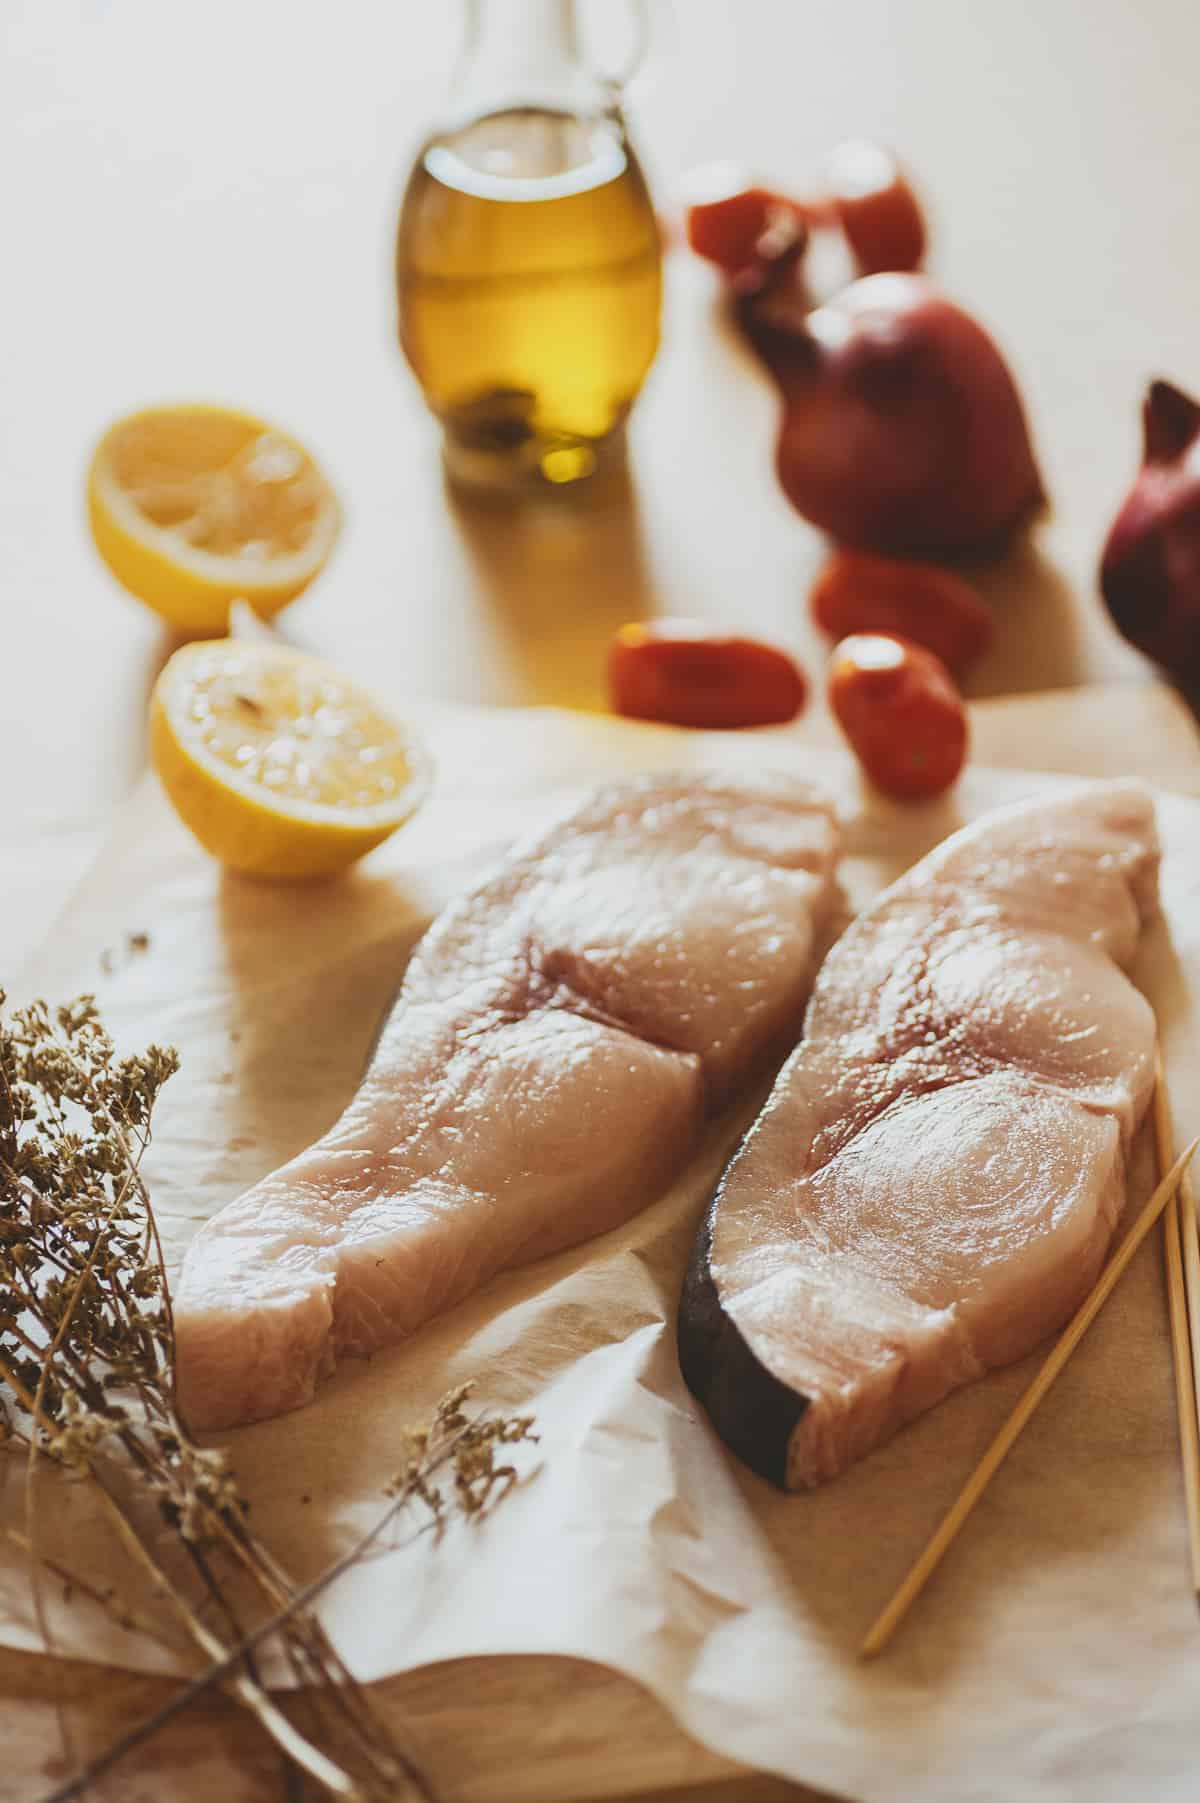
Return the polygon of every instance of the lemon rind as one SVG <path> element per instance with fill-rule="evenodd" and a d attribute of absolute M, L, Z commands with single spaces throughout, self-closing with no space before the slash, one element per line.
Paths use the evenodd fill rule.
<path fill-rule="evenodd" d="M 143 409 L 115 421 L 102 435 L 93 455 L 88 478 L 89 501 L 106 509 L 119 530 L 138 545 L 190 579 L 214 590 L 271 594 L 289 587 L 298 593 L 327 562 L 342 526 L 342 511 L 335 492 L 311 455 L 294 436 L 238 409 L 179 402 Z M 110 456 L 113 438 L 140 420 L 171 412 L 203 412 L 233 418 L 253 429 L 277 436 L 297 450 L 319 481 L 322 501 L 309 542 L 304 549 L 256 564 L 189 546 L 183 539 L 149 520 L 130 499 L 112 472 Z"/>
<path fill-rule="evenodd" d="M 389 801 L 353 807 L 310 801 L 277 792 L 244 776 L 226 762 L 210 753 L 191 727 L 172 706 L 172 693 L 183 680 L 182 671 L 171 673 L 168 666 L 167 679 L 157 698 L 177 753 L 199 770 L 206 782 L 235 793 L 267 821 L 275 819 L 319 829 L 324 835 L 334 831 L 348 840 L 377 832 L 381 837 L 406 822 L 427 797 L 433 782 L 434 764 L 421 738 L 378 704 L 362 686 L 343 676 L 348 689 L 359 691 L 384 718 L 408 765 L 409 775 L 402 789 Z M 239 645 L 255 661 L 282 661 L 310 667 L 326 667 L 322 660 L 289 647 Z M 194 647 L 198 654 L 211 653 L 211 644 Z M 188 646 L 175 655 L 191 663 Z"/>

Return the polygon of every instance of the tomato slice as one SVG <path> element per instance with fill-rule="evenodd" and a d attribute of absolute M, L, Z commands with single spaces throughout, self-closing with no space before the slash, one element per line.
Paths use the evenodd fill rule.
<path fill-rule="evenodd" d="M 934 564 L 887 558 L 863 552 L 839 551 L 824 565 L 810 594 L 810 609 L 814 622 L 835 641 L 862 632 L 880 632 L 905 638 L 935 653 L 956 677 L 961 677 L 986 649 L 992 635 L 992 616 L 975 590 L 957 574 Z"/>
<path fill-rule="evenodd" d="M 912 186 L 891 152 L 876 144 L 862 139 L 839 146 L 827 159 L 823 173 L 835 212 L 862 274 L 919 269 L 925 253 L 927 235 L 923 213 Z"/>
<path fill-rule="evenodd" d="M 718 164 L 692 173 L 685 185 L 693 198 L 686 211 L 685 226 L 690 248 L 732 277 L 754 266 L 758 261 L 775 259 L 785 248 L 793 254 L 802 249 L 815 208 L 757 185 L 738 165 Z"/>
<path fill-rule="evenodd" d="M 793 659 L 777 647 L 688 620 L 661 620 L 628 624 L 617 633 L 610 652 L 608 675 L 611 704 L 615 712 L 632 718 L 694 728 L 729 729 L 784 723 L 794 718 L 804 706 L 808 687 L 803 673 Z"/>
<path fill-rule="evenodd" d="M 968 731 L 965 706 L 944 664 L 925 648 L 893 635 L 866 633 L 849 636 L 836 647 L 830 667 L 828 690 L 830 706 L 870 780 L 892 798 L 911 802 L 936 797 L 949 788 L 961 772 L 967 751 Z"/>

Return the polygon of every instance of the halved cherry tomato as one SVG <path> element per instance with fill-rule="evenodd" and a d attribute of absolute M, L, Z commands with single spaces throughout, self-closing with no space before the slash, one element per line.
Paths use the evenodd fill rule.
<path fill-rule="evenodd" d="M 838 551 L 830 559 L 819 574 L 809 597 L 813 622 L 836 641 L 855 633 L 880 632 L 904 637 L 933 652 L 959 678 L 984 652 L 992 635 L 992 616 L 974 589 L 955 573 L 930 563 L 886 558 L 858 551 Z"/>
<path fill-rule="evenodd" d="M 898 800 L 926 800 L 945 792 L 957 778 L 966 755 L 968 733 L 965 706 L 944 664 L 925 648 L 894 636 L 870 633 L 853 635 L 836 646 L 830 668 L 828 690 L 830 706 L 867 774 L 877 787 Z"/>
<path fill-rule="evenodd" d="M 804 705 L 808 687 L 802 670 L 786 653 L 764 642 L 732 635 L 688 619 L 626 624 L 617 634 L 611 648 L 608 673 L 611 704 L 615 712 L 633 718 L 695 728 L 738 728 L 782 723 L 793 719 Z"/>
<path fill-rule="evenodd" d="M 913 189 L 890 151 L 864 139 L 840 145 L 827 159 L 822 173 L 838 219 L 862 274 L 915 270 L 921 265 L 927 243 L 924 216 Z"/>
<path fill-rule="evenodd" d="M 716 164 L 692 173 L 685 184 L 691 201 L 684 219 L 690 248 L 733 277 L 760 261 L 777 255 L 781 241 L 802 247 L 813 210 L 804 203 L 782 196 L 753 182 L 737 164 Z"/>

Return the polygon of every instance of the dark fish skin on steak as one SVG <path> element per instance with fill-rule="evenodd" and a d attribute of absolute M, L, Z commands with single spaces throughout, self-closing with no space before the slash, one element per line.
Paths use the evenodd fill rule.
<path fill-rule="evenodd" d="M 504 860 L 492 875 L 441 913 L 417 948 L 358 1091 L 327 1134 L 206 1222 L 187 1252 L 175 1305 L 179 1405 L 193 1429 L 218 1429 L 304 1405 L 341 1355 L 365 1355 L 405 1338 L 495 1275 L 592 1238 L 628 1220 L 669 1185 L 693 1152 L 705 1118 L 793 1042 L 836 901 L 839 835 L 830 804 L 807 784 L 779 775 L 649 777 L 603 789 Z"/>
<path fill-rule="evenodd" d="M 1152 1009 L 1123 973 L 1157 904 L 1158 845 L 1152 800 L 1138 784 L 1112 783 L 998 812 L 955 834 L 874 901 L 833 947 L 814 985 L 801 1042 L 780 1073 L 769 1100 L 724 1171 L 697 1237 L 681 1300 L 677 1341 L 682 1375 L 728 1446 L 757 1473 L 792 1491 L 836 1476 L 959 1385 L 1021 1357 L 1068 1319 L 1096 1279 L 1124 1204 L 1127 1151 L 1153 1091 L 1156 1034 Z"/>
<path fill-rule="evenodd" d="M 808 1398 L 790 1387 L 760 1362 L 723 1306 L 711 1272 L 712 1223 L 720 1201 L 719 1187 L 697 1235 L 686 1274 L 678 1325 L 678 1348 L 681 1370 L 688 1387 L 703 1404 L 725 1442 L 746 1465 L 782 1488 L 786 1488 L 787 1451 L 793 1430 L 808 1404 Z"/>

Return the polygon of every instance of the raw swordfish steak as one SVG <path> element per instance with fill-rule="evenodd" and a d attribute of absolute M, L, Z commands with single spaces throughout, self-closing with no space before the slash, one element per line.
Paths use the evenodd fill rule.
<path fill-rule="evenodd" d="M 175 1306 L 179 1403 L 194 1428 L 216 1428 L 270 1416 L 306 1403 L 339 1354 L 366 1354 L 400 1340 L 497 1273 L 581 1242 L 629 1219 L 659 1193 L 689 1157 L 706 1114 L 729 1096 L 773 1050 L 777 1057 L 794 1042 L 835 898 L 838 834 L 831 807 L 809 786 L 782 778 L 726 779 L 713 776 L 645 778 L 600 791 L 439 916 L 418 946 L 360 1089 L 328 1134 L 206 1222 L 188 1250 Z"/>
<path fill-rule="evenodd" d="M 1122 972 L 1156 903 L 1159 854 L 1152 802 L 1136 784 L 1116 783 L 995 813 L 951 837 L 876 900 L 836 943 L 816 980 L 800 1044 L 782 1070 L 766 1106 L 726 1169 L 699 1235 L 681 1301 L 679 1348 L 683 1377 L 731 1448 L 752 1468 L 789 1490 L 812 1486 L 838 1474 L 957 1387 L 1022 1356 L 1067 1320 L 1096 1279 L 1124 1203 L 1126 1152 L 1149 1102 L 1155 1070 L 1155 1022 L 1148 1003 Z"/>

